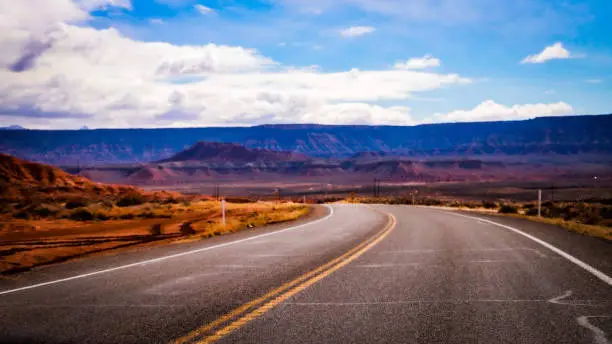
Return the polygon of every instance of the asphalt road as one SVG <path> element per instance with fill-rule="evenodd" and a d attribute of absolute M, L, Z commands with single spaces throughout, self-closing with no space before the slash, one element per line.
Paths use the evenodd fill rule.
<path fill-rule="evenodd" d="M 244 232 L 186 245 L 175 245 L 108 257 L 100 257 L 43 268 L 0 283 L 0 341 L 14 343 L 163 343 L 174 342 L 269 343 L 590 343 L 601 344 L 612 342 L 612 245 L 602 240 L 581 236 L 552 226 L 510 218 L 446 212 L 434 209 L 397 206 L 336 205 L 331 213 L 309 223 Z"/>

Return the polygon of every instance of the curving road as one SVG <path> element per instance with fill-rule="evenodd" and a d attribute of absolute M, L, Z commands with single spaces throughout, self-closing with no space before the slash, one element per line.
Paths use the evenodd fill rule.
<path fill-rule="evenodd" d="M 287 226 L 277 226 L 210 239 L 203 242 L 163 247 L 78 261 L 39 269 L 15 278 L 0 280 L 0 341 L 8 343 L 135 343 L 202 342 L 241 343 L 375 343 L 612 343 L 612 245 L 608 242 L 571 233 L 552 226 L 510 218 L 448 212 L 434 209 L 403 206 L 335 205 L 324 209 L 318 218 Z"/>

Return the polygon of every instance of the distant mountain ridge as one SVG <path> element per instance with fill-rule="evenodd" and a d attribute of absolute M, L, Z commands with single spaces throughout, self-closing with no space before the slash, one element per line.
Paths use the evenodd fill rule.
<path fill-rule="evenodd" d="M 176 162 L 199 161 L 203 161 L 215 163 L 235 163 L 242 164 L 246 163 L 263 162 L 294 161 L 305 160 L 309 158 L 298 153 L 279 151 L 273 151 L 261 149 L 249 149 L 240 145 L 231 143 L 209 142 L 199 141 L 191 147 L 167 159 L 162 160 L 159 162 Z"/>
<path fill-rule="evenodd" d="M 0 130 L 27 130 L 27 129 L 19 125 L 12 125 L 8 126 L 0 127 Z"/>
<path fill-rule="evenodd" d="M 488 156 L 487 159 L 472 159 L 453 157 L 415 158 L 385 153 L 368 152 L 356 154 L 349 158 L 321 158 L 309 157 L 290 152 L 280 152 L 247 148 L 236 144 L 209 142 L 198 142 L 193 146 L 167 159 L 151 163 L 124 164 L 70 168 L 65 170 L 105 183 L 125 183 L 135 185 L 164 185 L 169 186 L 183 184 L 251 182 L 319 182 L 344 184 L 349 183 L 367 183 L 374 178 L 396 183 L 485 181 L 504 180 L 540 180 L 554 176 L 561 177 L 590 175 L 594 173 L 606 174 L 612 170 L 612 156 L 568 155 L 542 158 L 530 156 L 526 158 Z"/>
<path fill-rule="evenodd" d="M 556 154 L 612 154 L 612 115 L 544 117 L 521 121 L 435 124 L 412 126 L 360 126 L 301 124 L 266 125 L 251 127 L 146 129 L 52 130 L 7 130 L 0 133 L 0 151 L 34 161 L 66 166 L 146 162 L 165 160 L 201 141 L 211 141 L 240 144 L 248 148 L 290 152 L 316 157 L 331 158 L 346 158 L 363 152 L 386 153 L 409 157 L 466 157 L 539 155 Z"/>

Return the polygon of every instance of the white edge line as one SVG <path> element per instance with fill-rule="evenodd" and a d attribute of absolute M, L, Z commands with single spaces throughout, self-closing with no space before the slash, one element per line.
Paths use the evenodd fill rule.
<path fill-rule="evenodd" d="M 334 212 L 333 207 L 329 205 L 324 205 L 329 209 L 329 213 L 324 217 L 314 221 L 291 227 L 280 230 L 251 237 L 230 242 L 221 244 L 188 251 L 138 262 L 114 267 L 69 277 L 31 285 L 3 291 L 0 291 L 0 295 L 3 295 L 44 286 L 55 284 L 83 278 L 129 268 L 148 264 L 197 253 L 228 246 L 269 236 L 274 235 L 288 231 L 297 229 L 324 221 L 333 216 Z"/>
<path fill-rule="evenodd" d="M 593 336 L 593 339 L 596 344 L 607 344 L 610 342 L 606 338 L 606 333 L 599 328 L 591 324 L 588 319 L 591 318 L 608 318 L 611 316 L 581 316 L 576 319 L 578 324 L 583 327 L 591 331 Z"/>
<path fill-rule="evenodd" d="M 608 276 L 607 275 L 588 264 L 552 245 L 536 237 L 526 233 L 516 228 L 485 219 L 477 217 L 469 216 L 461 214 L 453 213 L 445 211 L 448 214 L 472 219 L 486 222 L 493 225 L 507 229 L 528 238 L 545 247 L 580 267 L 587 271 L 612 287 L 612 277 Z"/>

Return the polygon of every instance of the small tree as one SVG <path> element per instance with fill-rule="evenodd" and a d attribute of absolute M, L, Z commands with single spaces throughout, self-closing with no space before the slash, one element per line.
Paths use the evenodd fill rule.
<path fill-rule="evenodd" d="M 510 205 L 502 205 L 498 212 L 504 214 L 516 214 L 518 213 L 518 209 L 516 206 Z"/>

